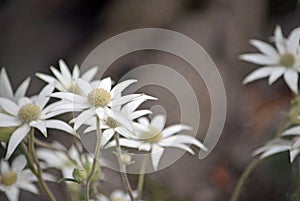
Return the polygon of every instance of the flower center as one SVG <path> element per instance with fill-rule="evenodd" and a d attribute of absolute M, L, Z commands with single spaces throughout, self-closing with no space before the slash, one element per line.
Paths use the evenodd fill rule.
<path fill-rule="evenodd" d="M 1 175 L 1 179 L 0 183 L 4 185 L 5 186 L 10 186 L 14 184 L 15 183 L 16 183 L 18 175 L 14 172 L 10 171 L 11 172 L 7 172 Z"/>
<path fill-rule="evenodd" d="M 117 198 L 111 198 L 111 201 L 123 201 L 123 198 L 115 197 Z"/>
<path fill-rule="evenodd" d="M 118 123 L 113 119 L 114 118 L 108 117 L 106 121 L 106 123 L 110 128 L 114 128 L 118 127 Z"/>
<path fill-rule="evenodd" d="M 156 129 L 152 128 L 150 128 L 150 132 L 148 132 L 142 133 L 142 137 L 141 135 L 142 140 L 143 140 L 150 143 L 156 143 L 162 140 L 163 136 L 161 132 Z"/>
<path fill-rule="evenodd" d="M 286 54 L 281 55 L 280 60 L 280 64 L 286 67 L 293 67 L 295 63 L 295 58 L 293 54 L 289 53 L 284 53 Z"/>
<path fill-rule="evenodd" d="M 41 114 L 41 110 L 39 106 L 32 104 L 27 104 L 23 106 L 22 106 L 20 110 L 19 111 L 18 116 L 21 121 L 25 123 L 30 123 L 31 121 L 38 120 Z"/>
<path fill-rule="evenodd" d="M 96 107 L 102 107 L 106 106 L 110 103 L 111 99 L 111 96 L 109 92 L 101 88 L 96 88 L 88 94 L 88 100 L 90 104 Z"/>

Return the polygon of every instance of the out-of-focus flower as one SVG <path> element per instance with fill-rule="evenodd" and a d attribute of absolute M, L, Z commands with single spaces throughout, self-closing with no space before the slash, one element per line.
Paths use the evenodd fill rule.
<path fill-rule="evenodd" d="M 38 190 L 36 186 L 31 182 L 34 182 L 38 180 L 36 178 L 29 169 L 24 169 L 27 163 L 26 158 L 22 155 L 18 155 L 13 161 L 11 167 L 7 161 L 1 160 L 0 163 L 1 170 L 0 171 L 0 191 L 3 191 L 6 195 L 9 201 L 18 201 L 19 199 L 20 190 L 24 190 L 35 194 L 38 194 Z M 54 179 L 52 176 L 47 174 L 43 174 L 43 179 L 53 181 Z"/>
<path fill-rule="evenodd" d="M 92 163 L 93 159 L 89 154 L 84 154 L 82 145 L 79 143 L 73 145 L 68 149 L 63 145 L 58 142 L 54 142 L 51 146 L 55 149 L 42 148 L 38 148 L 37 151 L 37 157 L 43 161 L 42 166 L 45 168 L 55 168 L 61 170 L 64 178 L 72 178 L 73 175 L 72 175 L 74 168 L 83 167 L 86 165 L 88 159 L 88 163 Z"/>
<path fill-rule="evenodd" d="M 300 28 L 294 29 L 290 34 L 287 39 L 284 38 L 281 29 L 278 25 L 275 30 L 275 34 L 274 39 L 276 49 L 272 46 L 262 41 L 256 40 L 250 40 L 251 44 L 261 51 L 261 53 L 254 53 L 244 54 L 240 56 L 240 59 L 260 65 L 264 66 L 254 71 L 243 80 L 245 84 L 261 78 L 269 77 L 269 83 L 270 85 L 276 81 L 279 77 L 283 76 L 285 81 L 290 89 L 297 94 L 298 92 L 298 74 L 300 70 L 300 53 L 298 50 L 299 46 L 300 32 Z"/>
<path fill-rule="evenodd" d="M 71 73 L 65 62 L 61 59 L 59 61 L 60 73 L 55 67 L 51 66 L 50 69 L 55 77 L 47 75 L 47 74 L 40 73 L 36 73 L 37 78 L 38 77 L 49 84 L 54 83 L 57 90 L 64 92 L 74 92 L 78 91 L 78 87 L 76 85 L 76 81 L 79 77 L 80 78 L 88 82 L 89 82 L 93 79 L 96 74 L 98 70 L 98 66 L 89 69 L 89 70 L 84 73 L 84 74 L 80 75 L 80 71 L 78 65 L 74 65 L 73 72 Z"/>
<path fill-rule="evenodd" d="M 45 107 L 50 98 L 49 95 L 53 92 L 54 88 L 52 85 L 48 85 L 43 88 L 39 94 L 35 99 L 31 99 L 24 97 L 19 99 L 18 105 L 10 100 L 5 98 L 0 98 L 0 105 L 6 113 L 0 113 L 0 127 L 17 127 L 15 131 L 12 134 L 9 140 L 5 159 L 8 159 L 20 143 L 30 131 L 31 128 L 35 128 L 41 131 L 42 134 L 47 137 L 47 128 L 62 130 L 69 133 L 73 134 L 73 129 L 69 125 L 62 121 L 58 120 L 50 119 L 53 115 L 50 111 L 51 105 Z"/>
<path fill-rule="evenodd" d="M 155 170 L 157 170 L 160 159 L 166 147 L 172 147 L 181 149 L 190 153 L 194 155 L 194 151 L 188 145 L 194 145 L 198 147 L 203 150 L 208 150 L 200 141 L 195 138 L 191 136 L 177 133 L 186 130 L 191 130 L 191 127 L 183 124 L 176 124 L 165 128 L 166 117 L 163 115 L 155 115 L 150 123 L 148 119 L 143 117 L 138 119 L 139 123 L 146 128 L 141 131 L 136 130 L 136 136 L 132 139 L 120 138 L 120 145 L 123 146 L 133 148 L 137 148 L 144 151 L 151 151 L 151 157 L 153 166 Z M 112 141 L 107 147 L 116 146 L 115 141 Z"/>
<path fill-rule="evenodd" d="M 96 200 L 99 201 L 130 201 L 130 198 L 128 194 L 121 190 L 115 190 L 110 194 L 109 198 L 104 195 L 101 194 L 97 196 Z M 133 191 L 133 196 L 136 197 L 137 197 L 137 191 Z"/>

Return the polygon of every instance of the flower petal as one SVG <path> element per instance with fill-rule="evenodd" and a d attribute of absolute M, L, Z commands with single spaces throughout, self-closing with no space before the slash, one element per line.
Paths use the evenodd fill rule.
<path fill-rule="evenodd" d="M 30 122 L 29 126 L 30 124 L 30 126 L 35 128 L 39 130 L 46 138 L 47 136 L 47 130 L 46 125 L 44 121 L 38 120 L 39 121 L 34 121 Z"/>
<path fill-rule="evenodd" d="M 298 73 L 296 71 L 292 70 L 288 70 L 284 73 L 284 77 L 285 81 L 290 89 L 296 94 L 298 94 Z"/>
<path fill-rule="evenodd" d="M 0 93 L 1 97 L 4 97 L 12 100 L 13 98 L 13 92 L 12 87 L 10 82 L 6 71 L 5 68 L 3 68 L 1 69 L 0 78 Z"/>
<path fill-rule="evenodd" d="M 16 157 L 13 161 L 11 166 L 13 171 L 17 172 L 21 172 L 25 167 L 27 163 L 27 161 L 24 155 L 20 155 Z"/>
<path fill-rule="evenodd" d="M 77 130 L 78 130 L 78 128 L 93 116 L 94 116 L 95 112 L 91 109 L 87 110 L 83 112 L 79 115 L 76 118 L 74 125 L 74 129 Z"/>
<path fill-rule="evenodd" d="M 274 59 L 265 55 L 260 54 L 256 53 L 251 53 L 247 54 L 243 54 L 238 57 L 242 60 L 256 64 L 263 65 L 275 65 L 277 62 L 278 61 Z"/>
<path fill-rule="evenodd" d="M 85 96 L 89 96 L 88 95 L 93 89 L 91 85 L 86 81 L 82 79 L 77 79 L 76 81 L 77 85 L 81 91 Z"/>
<path fill-rule="evenodd" d="M 30 131 L 30 127 L 27 125 L 25 124 L 15 130 L 11 136 L 9 141 L 8 144 L 7 150 L 5 158 L 7 161 L 12 154 L 20 143 L 25 137 L 29 132 Z"/>
<path fill-rule="evenodd" d="M 15 94 L 14 98 L 15 102 L 19 100 L 20 98 L 25 96 L 26 93 L 31 80 L 29 76 L 28 78 L 25 79 L 17 89 L 15 93 Z"/>
<path fill-rule="evenodd" d="M 274 47 L 262 41 L 258 40 L 250 40 L 250 44 L 251 44 L 261 51 L 263 53 L 268 56 L 274 58 L 272 59 L 277 59 L 279 56 L 277 52 Z"/>
<path fill-rule="evenodd" d="M 152 164 L 154 168 L 154 170 L 157 170 L 158 168 L 159 163 L 162 155 L 164 151 L 164 148 L 161 147 L 155 144 L 153 144 L 152 147 L 151 156 Z"/>
<path fill-rule="evenodd" d="M 274 67 L 274 69 L 272 73 L 270 75 L 269 79 L 268 81 L 270 86 L 272 84 L 282 76 L 286 70 L 286 68 L 282 67 Z"/>
<path fill-rule="evenodd" d="M 3 113 L 0 113 L 0 127 L 10 127 L 19 126 L 23 123 L 21 121 L 13 116 L 8 115 Z"/>
<path fill-rule="evenodd" d="M 101 145 L 102 147 L 106 145 L 107 144 L 110 139 L 111 141 L 111 139 L 115 133 L 114 129 L 107 129 L 103 132 L 101 140 Z"/>
<path fill-rule="evenodd" d="M 272 72 L 273 74 L 274 68 L 272 67 L 264 67 L 257 69 L 252 72 L 244 79 L 243 84 L 246 84 L 255 80 L 263 78 L 269 76 Z"/>
<path fill-rule="evenodd" d="M 65 62 L 61 59 L 59 61 L 59 65 L 62 77 L 66 79 L 71 80 L 72 78 L 70 71 Z"/>
<path fill-rule="evenodd" d="M 300 28 L 297 28 L 293 30 L 290 34 L 287 40 L 287 50 L 288 52 L 296 54 L 297 48 L 299 47 L 300 33 Z"/>
<path fill-rule="evenodd" d="M 105 79 L 101 80 L 99 86 L 97 86 L 97 88 L 101 88 L 106 90 L 106 91 L 110 92 L 111 88 L 112 82 L 110 77 L 106 77 L 108 78 L 103 78 Z"/>
<path fill-rule="evenodd" d="M 182 124 L 174 124 L 176 125 L 172 125 L 164 129 L 162 132 L 164 138 L 168 137 L 183 130 L 192 130 L 192 127 Z"/>
<path fill-rule="evenodd" d="M 97 73 L 99 68 L 100 67 L 97 66 L 93 67 L 86 71 L 81 77 L 81 79 L 86 80 L 84 81 L 90 82 L 94 77 Z"/>
<path fill-rule="evenodd" d="M 9 201 L 18 201 L 19 196 L 20 192 L 20 191 L 19 189 L 15 187 L 12 187 L 8 189 L 7 190 L 5 193 Z"/>
<path fill-rule="evenodd" d="M 275 36 L 274 36 L 276 48 L 277 48 L 280 54 L 283 54 L 285 51 L 285 47 L 284 42 L 285 44 L 285 38 L 283 36 L 282 32 L 281 27 L 277 25 L 275 29 Z"/>
<path fill-rule="evenodd" d="M 35 104 L 41 108 L 41 109 L 44 108 L 48 101 L 49 101 L 51 93 L 52 93 L 55 87 L 51 84 L 46 85 L 43 89 L 42 89 L 37 98 L 35 101 Z"/>
<path fill-rule="evenodd" d="M 155 128 L 159 130 L 160 131 L 162 131 L 165 125 L 166 121 L 166 117 L 163 115 L 157 115 L 153 117 L 151 121 L 150 126 Z"/>
<path fill-rule="evenodd" d="M 137 82 L 137 80 L 131 79 L 129 80 L 128 80 L 118 83 L 111 91 L 112 97 L 114 97 L 122 93 L 123 89 L 124 90 L 130 85 L 136 82 Z"/>
<path fill-rule="evenodd" d="M 69 101 L 69 102 L 82 104 L 87 102 L 87 99 L 79 95 L 73 93 L 67 92 L 58 92 L 51 94 L 51 97 L 55 98 L 59 98 L 63 100 Z"/>

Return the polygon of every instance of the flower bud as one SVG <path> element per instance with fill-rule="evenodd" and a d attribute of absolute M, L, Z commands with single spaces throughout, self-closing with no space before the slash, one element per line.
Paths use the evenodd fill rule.
<path fill-rule="evenodd" d="M 72 175 L 75 180 L 80 183 L 84 183 L 85 179 L 86 181 L 87 175 L 86 170 L 83 168 L 74 168 Z"/>
<path fill-rule="evenodd" d="M 133 161 L 131 155 L 128 153 L 125 152 L 120 155 L 121 162 L 125 165 L 129 165 L 135 162 Z"/>

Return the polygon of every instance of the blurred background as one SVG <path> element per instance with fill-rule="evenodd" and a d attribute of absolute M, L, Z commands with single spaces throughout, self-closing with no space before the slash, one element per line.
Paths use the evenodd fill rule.
<path fill-rule="evenodd" d="M 102 42 L 115 35 L 133 29 L 151 27 L 170 29 L 186 35 L 204 47 L 216 64 L 224 81 L 227 94 L 228 108 L 226 124 L 221 139 L 211 154 L 203 160 L 186 154 L 172 166 L 157 173 L 147 175 L 145 197 L 152 201 L 219 201 L 228 200 L 241 173 L 251 160 L 253 150 L 270 138 L 283 117 L 282 113 L 288 109 L 291 94 L 282 81 L 276 82 L 271 89 L 265 80 L 256 82 L 247 86 L 242 86 L 242 80 L 255 66 L 238 60 L 238 54 L 256 50 L 247 43 L 250 38 L 269 40 L 276 24 L 281 25 L 285 35 L 300 24 L 300 4 L 295 0 L 166 0 L 130 0 L 126 1 L 102 0 L 2 0 L 0 4 L 0 66 L 6 67 L 14 86 L 18 85 L 26 76 L 34 76 L 35 72 L 50 73 L 49 65 L 58 66 L 58 59 L 63 58 L 71 68 L 76 64 L 80 65 L 89 53 Z M 259 165 L 251 176 L 242 192 L 240 200 L 247 201 L 262 201 L 267 200 L 280 201 L 287 200 L 296 188 L 291 165 L 288 161 L 288 153 L 269 158 Z M 193 76 L 193 72 L 189 70 L 188 65 L 172 55 L 161 53 L 149 53 L 149 51 L 141 51 L 126 56 L 115 62 L 107 73 L 117 81 L 124 73 L 136 66 L 149 63 L 157 63 L 166 65 L 183 72 L 194 86 L 201 103 L 200 108 L 204 112 L 198 137 L 203 139 L 200 132 L 207 129 L 210 116 L 206 106 L 210 104 L 208 94 L 201 78 Z M 122 183 L 117 172 L 109 171 L 109 186 L 122 188 Z M 45 83 L 33 77 L 29 94 L 35 94 Z M 52 184 L 51 188 L 56 189 L 59 200 L 68 200 L 63 195 L 63 184 Z M 22 191 L 22 200 L 33 200 L 31 194 Z M 167 102 L 168 94 L 153 91 L 153 95 L 158 95 Z M 167 111 L 173 108 L 173 104 L 166 104 Z M 46 200 L 45 196 L 41 195 L 35 200 Z M 175 118 L 171 117 L 168 123 L 172 123 Z M 5 200 L 5 197 L 0 195 L 0 200 Z M 136 182 L 134 174 L 131 179 Z M 59 137 L 57 135 L 47 140 Z M 64 139 L 67 145 L 69 139 Z"/>

